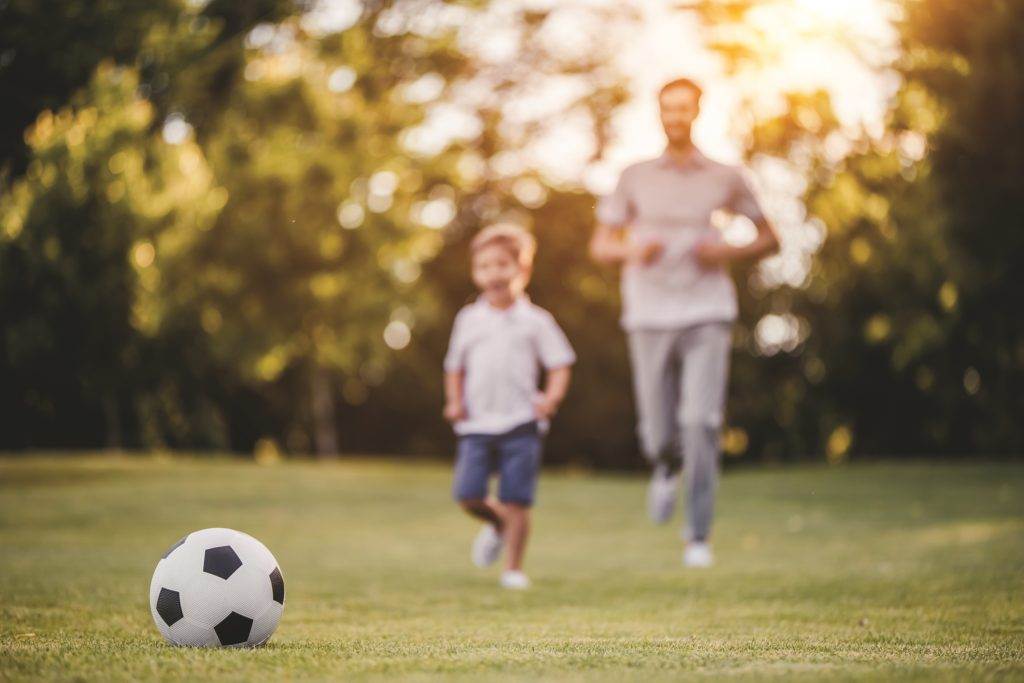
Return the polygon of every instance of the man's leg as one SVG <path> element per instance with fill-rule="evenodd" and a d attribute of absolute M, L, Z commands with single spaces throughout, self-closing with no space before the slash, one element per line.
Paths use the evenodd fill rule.
<path fill-rule="evenodd" d="M 628 337 L 637 419 L 637 431 L 643 455 L 653 464 L 678 457 L 678 443 L 676 413 L 679 395 L 679 368 L 675 349 L 678 332 L 666 330 L 639 330 L 628 333 Z"/>
<path fill-rule="evenodd" d="M 680 339 L 680 353 L 683 361 L 682 394 L 679 416 L 685 466 L 687 520 L 684 534 L 687 541 L 705 543 L 710 536 L 719 466 L 719 432 L 723 422 L 731 345 L 731 325 L 727 323 L 712 323 L 689 328 Z"/>
<path fill-rule="evenodd" d="M 647 495 L 648 516 L 656 523 L 665 523 L 671 518 L 678 495 L 680 457 L 676 413 L 679 395 L 679 364 L 676 350 L 678 330 L 641 330 L 628 334 L 638 423 L 637 431 L 644 455 L 654 467 Z"/>

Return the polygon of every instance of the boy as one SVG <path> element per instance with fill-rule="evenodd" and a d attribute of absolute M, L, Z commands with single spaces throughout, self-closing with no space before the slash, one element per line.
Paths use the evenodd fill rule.
<path fill-rule="evenodd" d="M 541 458 L 541 435 L 566 394 L 575 353 L 550 313 L 532 304 L 524 292 L 530 276 L 536 245 L 532 236 L 518 226 L 500 225 L 484 229 L 471 241 L 471 276 L 481 295 L 457 314 L 445 362 L 445 418 L 452 422 L 458 438 L 453 495 L 467 513 L 486 522 L 472 544 L 472 561 L 481 568 L 493 564 L 507 545 L 506 561 L 500 584 L 507 589 L 527 589 L 531 583 L 521 569 Z M 498 500 L 487 497 L 488 481 L 493 471 L 499 474 Z M 539 367 L 545 368 L 544 392 L 537 392 Z"/>

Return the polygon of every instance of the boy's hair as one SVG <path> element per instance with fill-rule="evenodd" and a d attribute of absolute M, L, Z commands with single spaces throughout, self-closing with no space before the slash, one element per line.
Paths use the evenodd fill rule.
<path fill-rule="evenodd" d="M 470 254 L 474 255 L 485 247 L 498 246 L 506 249 L 523 268 L 531 268 L 536 250 L 536 241 L 533 235 L 518 225 L 506 223 L 489 226 L 480 231 L 473 239 L 470 244 Z"/>

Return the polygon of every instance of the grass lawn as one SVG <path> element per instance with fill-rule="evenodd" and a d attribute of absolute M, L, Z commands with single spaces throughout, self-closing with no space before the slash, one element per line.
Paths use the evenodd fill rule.
<path fill-rule="evenodd" d="M 545 473 L 527 566 L 536 586 L 524 594 L 497 589 L 497 570 L 478 571 L 467 560 L 474 525 L 448 501 L 449 471 L 444 465 L 371 461 L 263 466 L 236 461 L 97 456 L 0 459 L 0 679 L 234 679 L 427 677 L 584 679 L 675 679 L 683 675 L 712 677 L 838 679 L 1024 679 L 1024 464 L 875 464 L 730 472 L 722 482 L 716 537 L 717 565 L 711 570 L 682 570 L 677 525 L 655 528 L 643 518 L 643 478 Z M 149 616 L 147 590 L 153 567 L 165 548 L 186 532 L 222 525 L 250 532 L 269 546 L 282 565 L 288 595 L 283 621 L 267 647 L 246 651 L 179 649 L 164 644 Z"/>

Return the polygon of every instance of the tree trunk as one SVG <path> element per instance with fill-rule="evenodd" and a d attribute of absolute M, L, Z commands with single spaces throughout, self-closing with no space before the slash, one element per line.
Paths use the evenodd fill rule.
<path fill-rule="evenodd" d="M 111 391 L 106 394 L 102 401 L 103 410 L 105 419 L 105 448 L 108 450 L 121 450 L 123 446 L 123 441 L 120 416 L 119 403 L 115 392 Z"/>
<path fill-rule="evenodd" d="M 313 370 L 312 385 L 312 402 L 315 437 L 315 444 L 317 456 L 322 459 L 332 459 L 338 456 L 338 446 L 333 395 L 331 389 L 330 373 L 324 368 L 316 365 Z"/>

